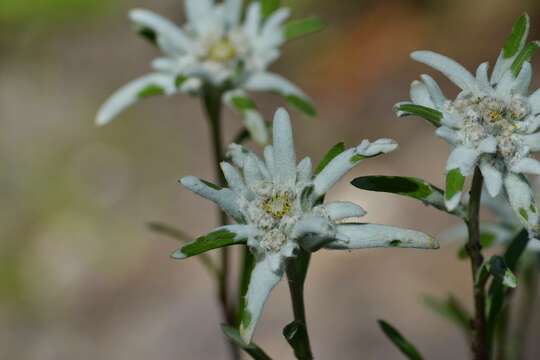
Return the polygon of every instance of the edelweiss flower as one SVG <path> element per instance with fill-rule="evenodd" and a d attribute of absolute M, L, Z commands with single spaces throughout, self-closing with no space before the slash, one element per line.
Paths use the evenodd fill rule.
<path fill-rule="evenodd" d="M 465 177 L 470 176 L 478 165 L 482 173 L 488 193 L 493 197 L 498 195 L 504 185 L 510 205 L 533 236 L 537 232 L 539 217 L 533 194 L 524 174 L 540 174 L 540 163 L 532 157 L 532 153 L 540 150 L 540 89 L 528 96 L 528 90 L 532 76 L 531 66 L 528 61 L 538 46 L 535 41 L 526 45 L 530 19 L 524 14 L 514 26 L 512 34 L 501 52 L 490 78 L 488 76 L 488 62 L 479 65 L 475 76 L 453 60 L 430 51 L 418 51 L 411 54 L 412 59 L 428 65 L 441 72 L 462 90 L 454 100 L 446 99 L 437 84 L 429 75 L 421 75 L 421 81 L 414 81 L 411 86 L 411 103 L 397 103 L 396 108 L 398 116 L 417 115 L 425 118 L 437 126 L 436 134 L 455 146 L 446 164 L 447 178 L 445 199 L 447 208 L 451 210 L 457 207 L 462 197 Z"/>
<path fill-rule="evenodd" d="M 116 92 L 104 103 L 97 116 L 97 123 L 101 125 L 108 123 L 122 111 L 140 99 L 153 95 L 184 93 L 201 93 L 205 85 L 209 85 L 224 93 L 222 100 L 228 105 L 243 115 L 246 127 L 258 143 L 265 143 L 268 137 L 266 125 L 253 102 L 244 91 L 270 91 L 279 93 L 292 104 L 309 113 L 315 112 L 309 100 L 303 92 L 283 77 L 267 71 L 268 66 L 280 56 L 279 48 L 286 40 L 283 24 L 290 14 L 289 8 L 279 8 L 265 18 L 259 1 L 253 1 L 248 7 L 244 22 L 241 24 L 242 0 L 226 0 L 217 4 L 212 0 L 185 0 L 188 23 L 181 29 L 168 20 L 150 11 L 139 9 L 131 10 L 130 16 L 140 33 L 158 45 L 163 55 L 152 62 L 153 72 L 129 83 Z"/>
<path fill-rule="evenodd" d="M 314 174 L 311 159 L 307 156 L 297 166 L 289 115 L 283 108 L 275 113 L 273 125 L 273 145 L 268 145 L 264 150 L 264 160 L 259 159 L 254 153 L 236 144 L 230 146 L 229 155 L 234 165 L 223 161 L 222 169 L 230 188 L 221 188 L 194 177 L 185 177 L 180 181 L 184 186 L 197 194 L 215 202 L 239 224 L 220 227 L 208 235 L 200 238 L 176 251 L 172 257 L 182 259 L 219 247 L 237 244 L 247 244 L 256 260 L 246 297 L 246 308 L 239 331 L 245 341 L 249 343 L 263 307 L 270 292 L 283 276 L 287 258 L 295 257 L 299 248 L 312 252 L 321 248 L 332 249 L 352 249 L 382 247 L 405 247 L 433 249 L 438 247 L 434 239 L 420 232 L 381 225 L 341 222 L 346 219 L 363 216 L 366 212 L 358 205 L 348 202 L 334 202 L 322 205 L 322 199 L 335 183 L 362 160 L 393 151 L 398 145 L 391 139 L 381 139 L 371 143 L 365 139 L 359 146 L 344 151 L 329 160 L 327 165 Z"/>

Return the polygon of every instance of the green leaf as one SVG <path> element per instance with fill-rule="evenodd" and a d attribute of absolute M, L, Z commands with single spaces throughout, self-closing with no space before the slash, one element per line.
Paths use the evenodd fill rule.
<path fill-rule="evenodd" d="M 237 329 L 227 325 L 223 324 L 221 326 L 222 330 L 227 337 L 234 343 L 242 349 L 251 356 L 254 360 L 272 360 L 271 357 L 266 354 L 259 346 L 252 342 L 250 344 L 246 344 L 242 339 Z"/>
<path fill-rule="evenodd" d="M 148 85 L 148 86 L 141 90 L 137 95 L 140 99 L 153 96 L 162 95 L 166 92 L 164 90 L 161 86 L 155 85 Z"/>
<path fill-rule="evenodd" d="M 523 65 L 526 61 L 530 61 L 540 46 L 540 42 L 534 41 L 529 43 L 522 49 L 513 62 L 511 66 L 512 72 L 516 78 L 521 70 Z"/>
<path fill-rule="evenodd" d="M 431 309 L 438 314 L 448 319 L 460 328 L 468 339 L 471 335 L 471 323 L 472 317 L 466 309 L 453 295 L 449 295 L 447 299 L 444 300 L 440 300 L 430 296 L 424 296 L 424 303 Z"/>
<path fill-rule="evenodd" d="M 323 30 L 325 26 L 325 24 L 320 18 L 316 17 L 312 17 L 304 19 L 291 21 L 284 25 L 284 30 L 285 38 L 289 41 L 310 34 Z"/>
<path fill-rule="evenodd" d="M 528 34 L 529 28 L 529 18 L 527 14 L 522 14 L 517 20 L 514 24 L 511 33 L 508 38 L 504 46 L 503 51 L 503 57 L 507 59 L 512 57 L 517 54 L 526 38 Z"/>
<path fill-rule="evenodd" d="M 175 251 L 171 256 L 173 258 L 178 260 L 197 255 L 205 252 L 211 250 L 223 247 L 243 243 L 239 240 L 236 240 L 237 234 L 224 229 L 221 229 L 200 237 L 188 244 Z"/>
<path fill-rule="evenodd" d="M 396 105 L 395 110 L 398 116 L 401 117 L 414 115 L 422 118 L 426 120 L 434 126 L 437 127 L 441 126 L 441 122 L 443 115 L 440 111 L 427 107 L 415 104 L 409 103 L 401 103 Z"/>
<path fill-rule="evenodd" d="M 446 199 L 449 200 L 453 198 L 457 194 L 461 192 L 464 186 L 465 178 L 460 172 L 459 167 L 451 170 L 447 173 L 446 182 Z"/>
<path fill-rule="evenodd" d="M 157 35 L 155 31 L 147 27 L 141 27 L 137 29 L 137 33 L 142 37 L 144 38 L 152 44 L 157 46 Z"/>
<path fill-rule="evenodd" d="M 502 279 L 496 279 L 491 285 L 488 294 L 488 302 L 489 304 L 487 320 L 488 336 L 489 343 L 492 343 L 493 338 L 500 314 L 504 306 L 508 290 L 503 284 Z M 512 241 L 505 252 L 504 257 L 504 262 L 511 271 L 514 271 L 517 265 L 519 259 L 528 245 L 529 239 L 528 230 L 523 229 Z"/>
<path fill-rule="evenodd" d="M 384 333 L 405 356 L 410 360 L 422 360 L 423 358 L 416 348 L 403 337 L 396 329 L 386 322 L 382 320 L 378 320 L 379 325 Z"/>
<path fill-rule="evenodd" d="M 150 230 L 155 232 L 172 238 L 183 243 L 189 241 L 192 237 L 188 235 L 181 230 L 177 229 L 170 225 L 158 222 L 149 222 L 148 226 Z M 214 264 L 214 262 L 208 254 L 199 254 L 199 256 L 197 257 L 210 273 L 215 276 L 219 276 L 220 272 L 219 268 Z"/>
<path fill-rule="evenodd" d="M 233 96 L 231 100 L 233 105 L 237 110 L 241 112 L 245 110 L 251 110 L 256 109 L 256 105 L 254 101 L 246 97 L 238 96 Z"/>
<path fill-rule="evenodd" d="M 246 304 L 245 297 L 248 289 L 249 283 L 253 269 L 255 265 L 255 258 L 250 251 L 248 247 L 242 247 L 242 268 L 240 274 L 240 281 L 238 297 L 239 298 L 236 316 L 236 325 L 240 326 L 243 314 L 246 313 L 245 308 Z"/>
<path fill-rule="evenodd" d="M 185 75 L 178 75 L 175 79 L 175 84 L 176 88 L 180 88 L 187 79 L 188 81 L 188 77 Z"/>
<path fill-rule="evenodd" d="M 305 98 L 300 97 L 295 95 L 287 95 L 286 94 L 285 99 L 289 104 L 297 109 L 302 112 L 311 117 L 315 117 L 317 115 L 317 111 L 313 104 L 308 100 Z"/>
<path fill-rule="evenodd" d="M 280 7 L 280 0 L 260 0 L 261 4 L 261 11 L 263 19 L 268 17 Z"/>
<path fill-rule="evenodd" d="M 504 286 L 508 287 L 513 288 L 517 287 L 517 279 L 513 272 L 509 269 L 504 260 L 503 257 L 497 256 L 492 256 L 486 266 L 486 268 L 492 276 L 501 281 Z"/>
<path fill-rule="evenodd" d="M 342 141 L 333 146 L 326 154 L 318 165 L 315 171 L 315 175 L 319 174 L 333 159 L 345 151 L 345 145 Z"/>
<path fill-rule="evenodd" d="M 286 326 L 283 330 L 283 334 L 289 344 L 293 348 L 296 359 L 312 359 L 311 352 L 310 348 L 305 344 L 309 344 L 308 336 L 306 326 L 302 323 L 297 321 L 293 321 Z"/>

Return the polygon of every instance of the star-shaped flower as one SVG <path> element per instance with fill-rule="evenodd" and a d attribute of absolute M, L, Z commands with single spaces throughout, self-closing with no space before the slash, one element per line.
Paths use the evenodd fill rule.
<path fill-rule="evenodd" d="M 333 151 L 313 173 L 311 158 L 305 157 L 297 166 L 289 115 L 283 108 L 276 112 L 273 123 L 273 145 L 268 145 L 264 150 L 264 161 L 245 147 L 234 144 L 229 147 L 229 155 L 233 163 L 222 162 L 222 169 L 229 187 L 221 188 L 192 176 L 182 178 L 181 183 L 195 193 L 216 203 L 238 223 L 221 227 L 176 251 L 172 256 L 178 260 L 223 246 L 246 244 L 255 256 L 256 264 L 252 273 L 246 297 L 246 306 L 239 331 L 248 344 L 269 294 L 283 276 L 286 265 L 286 259 L 295 257 L 299 249 L 312 252 L 322 248 L 331 249 L 355 249 L 381 247 L 402 247 L 432 249 L 439 247 L 434 239 L 420 232 L 383 225 L 359 223 L 342 223 L 347 219 L 364 216 L 365 211 L 356 204 L 348 202 L 334 202 L 323 204 L 322 199 L 335 183 L 362 160 L 390 152 L 397 148 L 397 143 L 389 139 L 381 139 L 372 143 L 364 139 L 357 147 L 341 151 Z"/>
<path fill-rule="evenodd" d="M 477 166 L 481 170 L 488 193 L 493 197 L 498 195 L 504 187 L 508 200 L 521 221 L 533 236 L 538 230 L 539 216 L 533 193 L 524 174 L 540 174 L 540 163 L 531 156 L 540 149 L 540 89 L 529 95 L 532 72 L 531 65 L 528 61 L 539 46 L 538 42 L 526 43 L 529 29 L 529 17 L 523 14 L 515 24 L 512 33 L 500 54 L 490 78 L 488 74 L 488 63 L 481 63 L 474 76 L 462 66 L 449 58 L 430 51 L 416 51 L 411 54 L 412 59 L 431 66 L 446 76 L 462 90 L 454 100 L 447 99 L 435 81 L 428 75 L 421 75 L 421 81 L 414 81 L 411 85 L 411 102 L 397 103 L 396 108 L 398 116 L 417 115 L 426 119 L 437 127 L 436 134 L 450 143 L 454 148 L 448 159 L 446 167 L 447 175 L 445 199 L 448 210 L 455 209 L 460 202 L 466 177 L 471 175 Z"/>
<path fill-rule="evenodd" d="M 302 22 L 297 22 L 291 31 L 287 32 L 284 23 L 289 17 L 291 11 L 287 8 L 264 9 L 259 1 L 254 1 L 248 6 L 245 18 L 242 23 L 242 0 L 227 0 L 217 3 L 213 0 L 185 0 L 187 19 L 187 24 L 181 28 L 170 21 L 148 10 L 136 9 L 131 11 L 129 15 L 139 32 L 158 46 L 164 55 L 152 61 L 153 72 L 135 80 L 122 87 L 105 102 L 98 113 L 96 122 L 101 125 L 108 123 L 126 108 L 143 98 L 155 95 L 169 95 L 180 93 L 201 94 L 207 85 L 224 93 L 222 99 L 224 103 L 240 113 L 243 117 L 245 125 L 254 140 L 260 143 L 266 143 L 268 139 L 267 127 L 255 104 L 247 95 L 245 91 L 269 91 L 281 94 L 288 102 L 313 116 L 315 111 L 308 98 L 300 89 L 283 77 L 268 71 L 268 66 L 280 57 L 280 47 L 287 40 L 320 28 L 320 23 L 308 22 L 304 26 L 312 25 L 310 29 L 302 28 Z"/>

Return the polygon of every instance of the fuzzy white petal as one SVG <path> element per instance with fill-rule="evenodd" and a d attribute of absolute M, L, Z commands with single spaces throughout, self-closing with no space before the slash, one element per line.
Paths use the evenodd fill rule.
<path fill-rule="evenodd" d="M 434 108 L 435 105 L 431 98 L 430 94 L 428 91 L 427 87 L 423 82 L 415 80 L 411 83 L 410 92 L 410 96 L 412 101 L 416 104 L 427 107 Z"/>
<path fill-rule="evenodd" d="M 339 202 L 333 202 L 323 205 L 322 205 L 328 214 L 331 220 L 336 221 L 356 217 L 361 217 L 365 215 L 366 211 L 361 207 L 355 203 L 349 202 L 337 201 Z"/>
<path fill-rule="evenodd" d="M 222 162 L 220 165 L 228 185 L 231 190 L 238 194 L 242 194 L 245 189 L 245 185 L 242 177 L 238 170 L 230 164 L 226 162 Z"/>
<path fill-rule="evenodd" d="M 307 99 L 307 96 L 297 86 L 293 84 L 288 80 L 281 76 L 273 73 L 265 72 L 261 72 L 253 75 L 249 77 L 247 81 L 244 85 L 245 89 L 253 91 L 275 91 L 283 96 L 287 96 L 292 95 Z"/>
<path fill-rule="evenodd" d="M 436 129 L 435 133 L 440 137 L 444 139 L 453 145 L 458 143 L 460 139 L 458 133 L 454 130 L 448 127 L 443 125 Z"/>
<path fill-rule="evenodd" d="M 488 192 L 491 197 L 495 197 L 499 194 L 502 187 L 503 181 L 502 175 L 500 171 L 493 166 L 489 161 L 485 160 L 480 162 L 480 169 L 484 178 L 486 187 Z"/>
<path fill-rule="evenodd" d="M 514 164 L 512 165 L 511 170 L 512 171 L 516 173 L 526 173 L 531 174 L 540 175 L 540 163 L 538 160 L 531 158 L 523 158 L 518 161 Z"/>
<path fill-rule="evenodd" d="M 530 231 L 537 232 L 539 219 L 538 212 L 534 199 L 534 195 L 530 186 L 526 179 L 522 176 L 512 173 L 508 173 L 504 179 L 504 183 L 510 204 L 516 214 L 520 220 Z"/>
<path fill-rule="evenodd" d="M 422 80 L 426 86 L 430 95 L 432 100 L 436 106 L 438 108 L 439 108 L 443 105 L 446 100 L 445 96 L 443 95 L 442 91 L 439 86 L 432 77 L 426 74 L 421 75 Z"/>
<path fill-rule="evenodd" d="M 124 110 L 135 103 L 140 99 L 140 92 L 151 86 L 160 87 L 165 94 L 169 95 L 175 93 L 174 81 L 174 77 L 162 74 L 155 73 L 149 74 L 130 82 L 119 89 L 102 105 L 98 112 L 96 119 L 96 125 L 105 125 L 111 121 Z"/>
<path fill-rule="evenodd" d="M 202 30 L 201 26 L 206 20 L 210 14 L 214 5 L 214 0 L 185 0 L 186 12 L 188 21 L 193 28 L 198 31 Z"/>
<path fill-rule="evenodd" d="M 272 290 L 282 278 L 283 272 L 274 272 L 270 263 L 272 259 L 266 258 L 258 260 L 252 272 L 246 296 L 246 305 L 245 312 L 242 316 L 242 320 L 240 326 L 240 334 L 242 338 L 246 343 L 250 343 L 258 321 L 261 315 L 265 304 Z"/>
<path fill-rule="evenodd" d="M 533 152 L 540 151 L 540 132 L 536 133 L 522 136 L 523 144 L 529 148 L 529 150 Z"/>
<path fill-rule="evenodd" d="M 226 15 L 229 25 L 234 26 L 236 26 L 239 22 L 242 11 L 242 0 L 225 0 L 225 9 Z"/>
<path fill-rule="evenodd" d="M 261 23 L 261 4 L 257 1 L 251 3 L 247 9 L 246 18 L 244 25 L 244 30 L 248 37 L 255 38 L 259 31 Z"/>
<path fill-rule="evenodd" d="M 370 224 L 343 224 L 337 226 L 339 234 L 349 239 L 348 241 L 338 240 L 329 243 L 325 247 L 329 249 L 358 249 L 367 248 L 390 247 L 412 248 L 425 249 L 437 249 L 439 246 L 435 239 L 421 232 L 384 225 Z"/>
<path fill-rule="evenodd" d="M 296 177 L 296 155 L 295 155 L 293 139 L 292 128 L 289 115 L 285 109 L 279 108 L 275 114 L 273 122 L 273 142 L 274 178 L 276 182 L 290 185 L 294 184 Z"/>
<path fill-rule="evenodd" d="M 181 184 L 194 193 L 216 203 L 217 205 L 238 222 L 243 222 L 243 216 L 238 207 L 236 200 L 237 196 L 232 190 L 225 188 L 216 189 L 204 183 L 201 179 L 192 176 L 188 176 L 181 179 Z"/>
<path fill-rule="evenodd" d="M 182 52 L 188 50 L 192 45 L 192 40 L 177 26 L 169 20 L 159 15 L 144 9 L 134 9 L 129 12 L 129 16 L 132 21 L 139 26 L 151 29 L 156 32 L 157 38 L 162 38 L 169 44 L 174 47 L 176 52 Z"/>
<path fill-rule="evenodd" d="M 540 114 L 540 89 L 537 89 L 536 91 L 532 93 L 529 97 L 529 101 L 531 106 L 531 111 L 533 115 L 535 115 Z"/>
<path fill-rule="evenodd" d="M 477 162 L 478 157 L 480 154 L 478 150 L 474 149 L 464 146 L 457 146 L 451 153 L 447 161 L 446 168 L 449 171 L 454 169 L 459 168 L 461 173 L 465 176 L 471 175 L 474 168 Z"/>
<path fill-rule="evenodd" d="M 474 76 L 460 64 L 449 58 L 431 51 L 416 51 L 411 54 L 411 58 L 417 61 L 425 64 L 439 71 L 449 78 L 454 83 L 463 90 L 476 91 L 476 82 Z"/>
<path fill-rule="evenodd" d="M 488 62 L 483 62 L 477 69 L 476 74 L 476 78 L 479 89 L 485 92 L 490 92 L 492 89 L 490 83 L 489 84 L 488 69 L 489 65 Z"/>
<path fill-rule="evenodd" d="M 305 157 L 305 158 L 301 160 L 297 167 L 297 182 L 300 183 L 306 183 L 311 180 L 313 176 L 312 163 L 311 158 L 307 157 Z"/>

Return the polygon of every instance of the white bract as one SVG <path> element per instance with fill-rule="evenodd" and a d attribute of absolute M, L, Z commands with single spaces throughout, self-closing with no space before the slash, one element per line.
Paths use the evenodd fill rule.
<path fill-rule="evenodd" d="M 411 103 L 397 103 L 396 109 L 399 116 L 412 115 L 423 116 L 437 126 L 436 134 L 450 143 L 454 148 L 449 157 L 446 165 L 447 179 L 445 199 L 447 208 L 451 210 L 457 207 L 462 197 L 465 177 L 471 175 L 478 166 L 484 178 L 487 191 L 493 197 L 497 196 L 503 188 L 512 207 L 532 235 L 537 233 L 539 217 L 533 194 L 524 174 L 540 174 L 540 162 L 533 158 L 533 153 L 540 150 L 540 89 L 529 95 L 532 72 L 531 64 L 527 61 L 539 44 L 535 42 L 526 44 L 529 26 L 528 16 L 524 15 L 517 22 L 510 37 L 500 55 L 490 78 L 488 74 L 488 62 L 481 64 L 474 75 L 453 60 L 430 51 L 415 51 L 410 56 L 415 60 L 428 65 L 441 72 L 462 90 L 455 99 L 447 99 L 435 81 L 428 75 L 421 75 L 421 81 L 414 81 L 411 86 Z"/>
<path fill-rule="evenodd" d="M 185 0 L 187 24 L 181 28 L 170 21 L 148 10 L 138 9 L 132 10 L 129 15 L 139 32 L 152 40 L 164 54 L 152 62 L 153 72 L 129 83 L 112 95 L 99 110 L 96 121 L 100 125 L 108 123 L 122 111 L 142 98 L 154 95 L 170 95 L 178 93 L 203 94 L 206 85 L 223 92 L 222 101 L 241 114 L 254 140 L 260 143 L 266 143 L 268 139 L 266 124 L 245 91 L 270 91 L 279 93 L 292 104 L 310 111 L 311 105 L 306 95 L 298 88 L 286 79 L 266 70 L 280 55 L 280 46 L 285 42 L 284 23 L 290 15 L 290 9 L 280 7 L 264 19 L 260 1 L 253 1 L 247 8 L 245 19 L 241 19 L 243 0 L 226 0 L 222 2 L 211 0 Z"/>
<path fill-rule="evenodd" d="M 383 225 L 352 223 L 342 223 L 343 220 L 364 216 L 365 211 L 357 205 L 349 202 L 322 203 L 323 197 L 347 172 L 364 159 L 390 152 L 397 148 L 397 143 L 389 139 L 381 139 L 372 143 L 365 140 L 355 147 L 326 158 L 328 164 L 314 175 L 311 159 L 307 157 L 297 164 L 289 115 L 283 108 L 276 112 L 273 123 L 273 144 L 265 147 L 263 159 L 244 147 L 234 144 L 229 147 L 229 155 L 233 163 L 222 162 L 222 169 L 228 184 L 228 188 L 220 188 L 194 177 L 185 177 L 180 181 L 184 186 L 197 194 L 215 202 L 239 224 L 220 227 L 213 232 L 181 248 L 173 254 L 174 258 L 181 259 L 218 247 L 242 243 L 246 244 L 257 259 L 246 296 L 246 307 L 240 328 L 240 332 L 244 340 L 249 343 L 265 302 L 270 292 L 283 276 L 287 259 L 295 257 L 300 249 L 310 252 L 323 248 L 330 249 L 352 249 L 382 247 L 406 247 L 432 249 L 438 247 L 434 239 L 420 232 Z"/>

